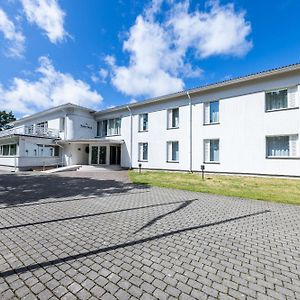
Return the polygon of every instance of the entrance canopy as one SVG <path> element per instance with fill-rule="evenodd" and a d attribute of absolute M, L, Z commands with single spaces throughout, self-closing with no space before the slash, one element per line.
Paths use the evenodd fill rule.
<path fill-rule="evenodd" d="M 98 138 L 94 138 L 96 139 L 76 139 L 63 141 L 59 141 L 59 143 L 64 143 L 89 144 L 99 143 L 104 144 L 124 144 L 124 140 L 110 139 Z"/>

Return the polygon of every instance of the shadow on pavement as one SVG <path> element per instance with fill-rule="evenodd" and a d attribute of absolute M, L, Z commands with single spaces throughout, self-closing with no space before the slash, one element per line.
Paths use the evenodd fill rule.
<path fill-rule="evenodd" d="M 269 209 L 245 215 L 243 215 L 206 224 L 197 225 L 185 228 L 178 229 L 153 236 L 114 245 L 77 254 L 38 263 L 33 264 L 26 266 L 13 269 L 2 272 L 0 272 L 0 277 L 7 277 L 12 275 L 16 273 L 22 273 L 35 270 L 41 268 L 68 262 L 74 260 L 84 258 L 89 256 L 107 252 L 112 251 L 126 247 L 133 246 L 147 242 L 149 242 L 176 234 L 186 232 L 192 230 L 204 228 L 214 226 L 255 216 L 271 212 Z"/>
<path fill-rule="evenodd" d="M 0 204 L 7 206 L 30 203 L 53 198 L 59 199 L 61 198 L 76 197 L 74 198 L 97 196 L 97 197 L 111 195 L 118 193 L 127 193 L 134 189 L 146 190 L 148 186 L 134 185 L 122 180 L 113 179 L 113 174 L 110 178 L 98 179 L 80 176 L 81 177 L 75 177 L 48 175 L 0 174 Z"/>

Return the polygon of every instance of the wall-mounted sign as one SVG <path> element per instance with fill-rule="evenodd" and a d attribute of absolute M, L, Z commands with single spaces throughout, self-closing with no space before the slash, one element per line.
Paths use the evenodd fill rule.
<path fill-rule="evenodd" d="M 80 126 L 83 128 L 92 129 L 92 126 L 91 126 L 86 123 L 87 124 L 81 124 Z"/>

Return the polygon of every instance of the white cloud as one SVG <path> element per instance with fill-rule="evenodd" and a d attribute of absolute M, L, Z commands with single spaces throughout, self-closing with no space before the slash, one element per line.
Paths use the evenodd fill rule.
<path fill-rule="evenodd" d="M 93 73 L 91 76 L 91 80 L 95 83 L 105 83 L 107 82 L 107 78 L 109 74 L 108 70 L 103 68 L 100 68 L 97 74 Z"/>
<path fill-rule="evenodd" d="M 245 12 L 236 12 L 233 4 L 229 4 L 222 6 L 220 6 L 218 1 L 211 1 L 207 3 L 208 11 L 203 12 L 199 11 L 189 12 L 189 7 L 188 2 L 179 3 L 172 9 L 172 16 L 168 22 L 174 33 L 177 46 L 185 50 L 189 47 L 193 47 L 201 58 L 204 58 L 215 55 L 226 55 L 243 56 L 252 48 L 252 42 L 247 40 L 247 38 L 251 31 L 251 24 L 245 21 Z"/>
<path fill-rule="evenodd" d="M 25 38 L 22 33 L 22 32 L 17 30 L 14 23 L 10 20 L 4 11 L 0 8 L 0 32 L 2 32 L 6 41 L 8 41 L 8 50 L 6 53 L 7 56 L 20 57 L 21 57 L 24 51 L 24 48 Z"/>
<path fill-rule="evenodd" d="M 33 81 L 30 81 L 19 78 L 14 78 L 12 83 L 7 89 L 0 85 L 0 106 L 2 109 L 9 110 L 22 114 L 28 114 L 54 106 L 69 102 L 89 107 L 98 107 L 102 101 L 102 96 L 95 91 L 92 91 L 88 84 L 80 80 L 76 79 L 75 80 L 71 74 L 62 73 L 56 70 L 49 59 L 46 57 L 39 57 L 40 66 L 36 71 L 39 76 L 37 80 Z"/>
<path fill-rule="evenodd" d="M 129 103 L 132 104 L 139 102 L 135 99 L 133 98 L 132 98 Z"/>
<path fill-rule="evenodd" d="M 188 53 L 193 55 L 192 59 L 201 60 L 214 55 L 224 55 L 241 56 L 246 54 L 252 47 L 252 43 L 248 39 L 252 27 L 245 19 L 245 13 L 236 11 L 233 4 L 222 5 L 216 0 L 206 2 L 206 11 L 197 10 L 190 12 L 189 1 L 165 1 L 169 8 L 166 12 L 162 13 L 161 6 L 164 0 L 152 0 L 151 5 L 147 6 L 142 15 L 137 16 L 135 23 L 130 29 L 127 40 L 123 42 L 123 51 L 129 53 L 129 62 L 127 66 L 119 66 L 113 56 L 108 56 L 105 61 L 110 65 L 112 72 L 112 84 L 120 91 L 127 95 L 134 96 L 157 96 L 181 90 L 184 88 L 184 78 L 202 76 L 203 70 L 199 67 L 193 67 L 189 61 Z"/>
<path fill-rule="evenodd" d="M 57 0 L 21 0 L 26 17 L 30 23 L 34 23 L 43 30 L 45 31 L 49 39 L 52 43 L 56 43 L 62 41 L 67 34 L 64 28 L 64 21 L 65 13 L 60 7 Z"/>

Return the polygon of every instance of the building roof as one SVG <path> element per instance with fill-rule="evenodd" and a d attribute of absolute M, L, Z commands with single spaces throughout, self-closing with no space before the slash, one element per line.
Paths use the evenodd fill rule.
<path fill-rule="evenodd" d="M 85 107 L 71 103 L 67 103 L 65 104 L 64 104 L 57 106 L 51 108 L 34 114 L 24 117 L 18 120 L 14 121 L 9 124 L 14 125 L 16 125 L 22 122 L 26 122 L 28 120 L 32 120 L 30 119 L 41 117 L 47 114 L 61 110 L 71 108 L 75 108 L 87 111 L 91 113 L 93 113 L 96 111 Z"/>
<path fill-rule="evenodd" d="M 231 79 L 222 81 L 193 88 L 153 98 L 148 99 L 134 103 L 130 103 L 99 111 L 97 111 L 81 106 L 72 103 L 68 103 L 57 106 L 31 115 L 10 123 L 11 125 L 15 125 L 22 122 L 33 119 L 34 118 L 43 116 L 50 113 L 64 109 L 71 108 L 76 108 L 87 111 L 96 115 L 98 115 L 125 110 L 145 105 L 168 100 L 171 99 L 178 98 L 194 94 L 232 86 L 240 83 L 244 83 L 249 82 L 253 80 L 271 77 L 272 76 L 278 75 L 300 70 L 300 63 L 296 63 L 289 65 L 280 67 L 251 74 L 244 76 L 238 77 Z"/>
<path fill-rule="evenodd" d="M 144 105 L 176 98 L 187 96 L 187 94 L 191 95 L 196 93 L 207 92 L 211 90 L 227 87 L 231 86 L 236 84 L 243 83 L 258 79 L 265 78 L 276 75 L 284 74 L 289 72 L 296 71 L 300 70 L 300 63 L 293 64 L 276 68 L 255 73 L 244 76 L 238 77 L 231 79 L 218 82 L 197 87 L 157 97 L 148 99 L 134 103 L 122 105 L 107 109 L 96 112 L 95 114 L 99 115 L 107 113 L 114 112 L 125 109 L 138 107 Z"/>

